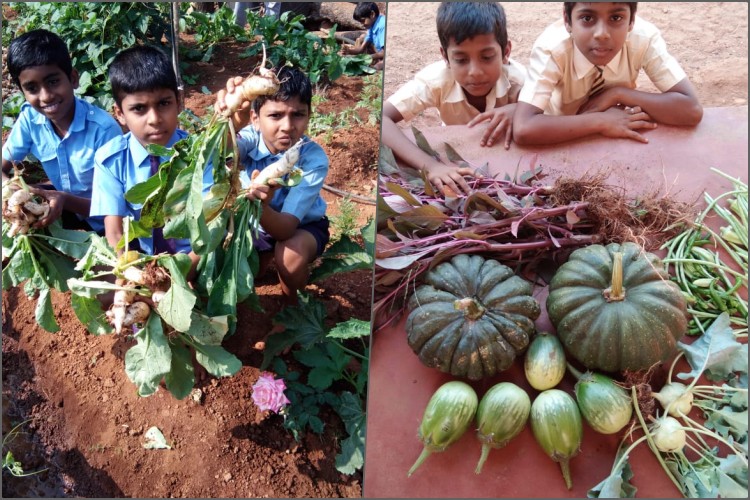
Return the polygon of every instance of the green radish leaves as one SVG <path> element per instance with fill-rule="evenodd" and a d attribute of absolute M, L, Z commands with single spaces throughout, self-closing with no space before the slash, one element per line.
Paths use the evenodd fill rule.
<path fill-rule="evenodd" d="M 747 387 L 748 355 L 748 345 L 737 342 L 732 331 L 728 313 L 722 313 L 717 318 L 700 338 L 691 344 L 679 342 L 678 346 L 684 353 L 692 369 L 690 373 L 681 373 L 676 376 L 681 379 L 691 379 L 699 377 L 704 371 L 707 377 L 712 380 L 723 380 L 728 381 L 739 377 L 744 380 L 744 387 Z"/>
<path fill-rule="evenodd" d="M 587 494 L 587 498 L 634 498 L 638 488 L 629 483 L 633 477 L 633 472 L 627 459 L 619 461 L 619 466 L 603 481 L 589 490 Z"/>

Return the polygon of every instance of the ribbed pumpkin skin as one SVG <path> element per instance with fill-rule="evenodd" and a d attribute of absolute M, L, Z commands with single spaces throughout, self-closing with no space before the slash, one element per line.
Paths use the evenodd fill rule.
<path fill-rule="evenodd" d="M 532 285 L 514 274 L 510 268 L 494 260 L 486 260 L 480 256 L 462 255 L 440 264 L 426 274 L 425 281 L 411 297 L 408 306 L 410 310 L 406 325 L 408 344 L 425 365 L 456 376 L 476 380 L 488 377 L 508 368 L 516 356 L 528 346 L 530 336 L 534 330 L 534 320 L 540 315 L 540 306 L 532 296 Z M 473 299 L 485 312 L 477 319 L 470 319 L 463 310 L 455 308 L 456 300 Z"/>
<path fill-rule="evenodd" d="M 550 292 L 547 301 L 547 312 L 567 352 L 589 369 L 611 372 L 647 369 L 655 363 L 665 361 L 676 352 L 676 343 L 687 330 L 686 302 L 677 285 L 670 281 L 659 259 L 634 243 L 614 244 L 593 245 L 576 250 L 554 276 L 549 287 Z M 622 252 L 623 284 L 625 299 L 618 302 L 607 302 L 602 292 L 611 286 L 614 256 L 615 252 Z"/>

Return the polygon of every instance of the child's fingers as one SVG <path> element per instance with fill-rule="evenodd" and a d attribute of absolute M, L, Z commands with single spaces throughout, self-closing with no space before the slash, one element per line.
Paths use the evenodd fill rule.
<path fill-rule="evenodd" d="M 489 119 L 493 118 L 493 114 L 485 112 L 478 115 L 470 120 L 466 125 L 470 128 Z"/>
<path fill-rule="evenodd" d="M 509 149 L 512 141 L 512 127 L 508 126 L 506 129 L 504 146 L 506 150 Z"/>
<path fill-rule="evenodd" d="M 260 171 L 258 170 L 254 170 L 251 175 L 251 180 L 254 180 L 260 173 Z"/>

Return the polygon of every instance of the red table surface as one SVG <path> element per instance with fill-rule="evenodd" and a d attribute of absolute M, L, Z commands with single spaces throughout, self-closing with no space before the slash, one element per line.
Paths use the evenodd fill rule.
<path fill-rule="evenodd" d="M 365 497 L 445 498 L 508 497 L 586 497 L 587 491 L 609 475 L 621 435 L 607 436 L 596 433 L 585 424 L 580 454 L 571 460 L 572 490 L 566 490 L 558 465 L 543 452 L 534 439 L 529 425 L 504 448 L 492 451 L 480 476 L 473 473 L 480 454 L 480 445 L 472 428 L 445 452 L 432 454 L 410 478 L 406 474 L 423 448 L 417 437 L 417 430 L 429 398 L 440 385 L 456 378 L 422 365 L 406 343 L 405 316 L 399 323 L 375 332 L 372 341 L 367 416 L 367 435 L 363 486 Z M 647 133 L 649 145 L 621 139 L 594 138 L 546 147 L 479 148 L 478 143 L 482 131 L 461 126 L 437 127 L 422 130 L 432 147 L 443 153 L 442 142 L 448 142 L 465 159 L 476 165 L 489 164 L 490 174 L 528 170 L 530 164 L 542 166 L 552 179 L 562 173 L 576 174 L 607 168 L 610 181 L 634 194 L 657 191 L 705 207 L 702 196 L 704 190 L 714 196 L 730 190 L 732 183 L 709 170 L 712 166 L 747 183 L 748 151 L 748 107 L 707 108 L 701 123 L 695 128 L 660 127 Z M 680 492 L 670 481 L 645 443 L 629 455 L 638 497 L 681 497 Z M 521 360 L 517 359 L 512 368 L 490 379 L 471 383 L 480 398 L 493 384 L 509 380 L 525 389 L 533 400 L 538 393 L 526 383 Z M 537 288 L 533 294 L 542 306 L 542 315 L 536 322 L 537 329 L 554 331 L 544 308 L 548 289 Z M 571 394 L 574 382 L 569 374 L 557 387 Z"/>

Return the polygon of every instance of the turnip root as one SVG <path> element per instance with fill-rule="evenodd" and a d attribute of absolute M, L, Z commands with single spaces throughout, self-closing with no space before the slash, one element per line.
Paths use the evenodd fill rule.
<path fill-rule="evenodd" d="M 148 319 L 151 309 L 145 302 L 137 301 L 128 306 L 126 313 L 123 319 L 123 326 L 126 327 L 143 323 Z"/>
<path fill-rule="evenodd" d="M 225 117 L 229 117 L 239 110 L 244 102 L 251 102 L 261 95 L 271 95 L 277 92 L 279 88 L 279 81 L 275 73 L 271 70 L 265 68 L 266 60 L 265 46 L 263 46 L 263 58 L 259 72 L 259 76 L 253 75 L 243 80 L 242 84 L 235 87 L 234 91 L 225 95 L 224 99 L 227 109 L 221 114 Z"/>
<path fill-rule="evenodd" d="M 113 327 L 114 327 L 117 334 L 121 333 L 124 325 L 124 322 L 128 307 L 132 304 L 136 293 L 132 290 L 126 289 L 116 290 L 114 296 L 114 300 L 111 308 L 106 315 Z"/>

